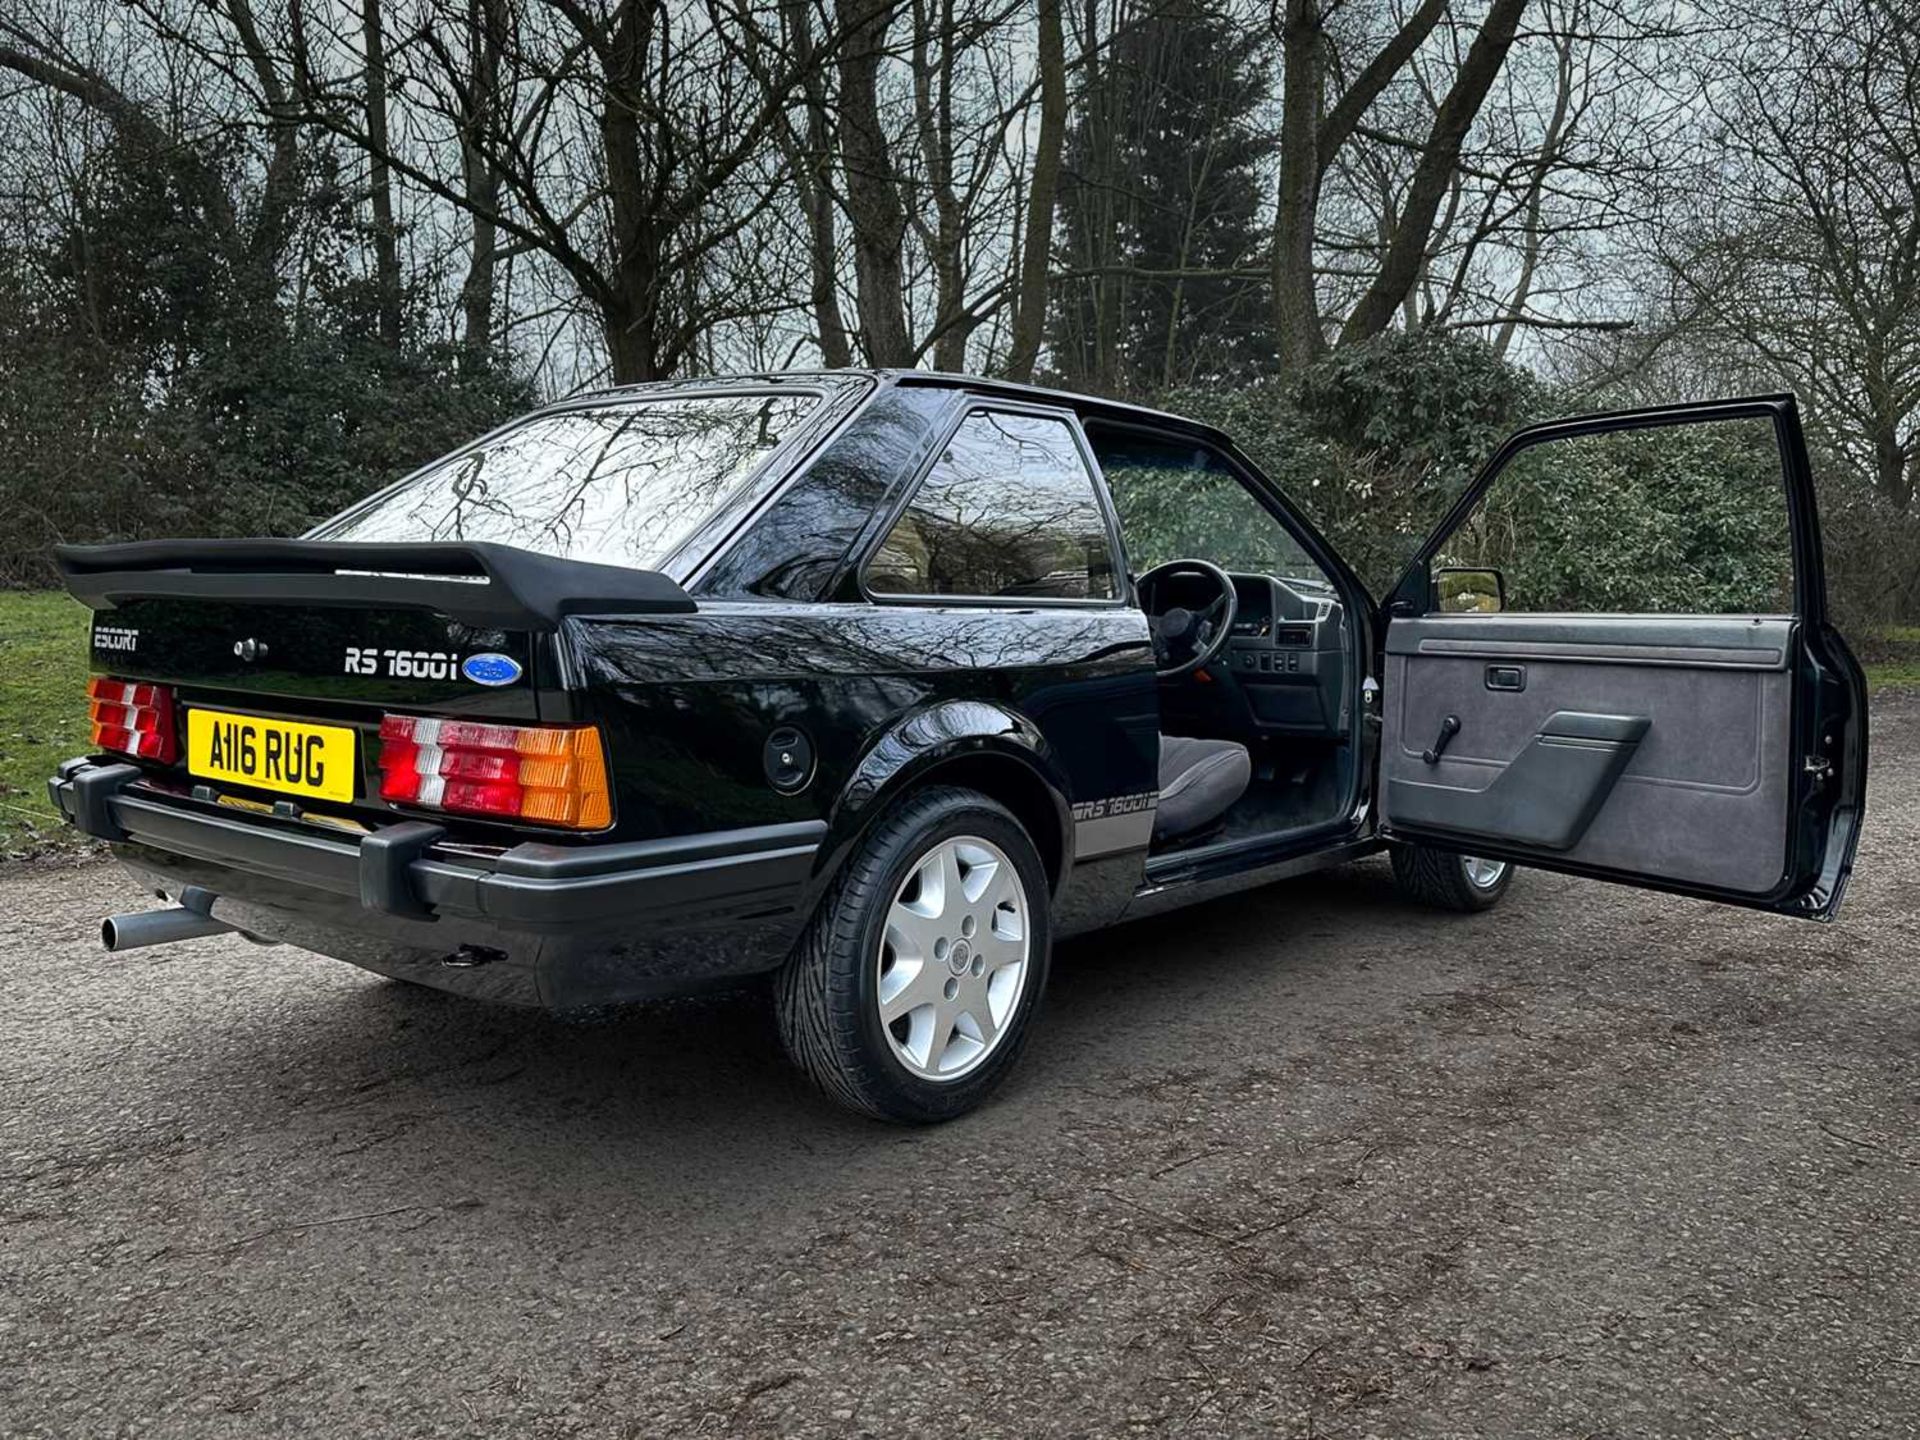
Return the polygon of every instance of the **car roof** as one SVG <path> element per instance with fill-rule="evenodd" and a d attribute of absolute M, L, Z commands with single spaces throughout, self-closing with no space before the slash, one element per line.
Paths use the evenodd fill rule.
<path fill-rule="evenodd" d="M 1082 416 L 1168 428 L 1223 444 L 1231 444 L 1229 437 L 1210 424 L 1150 407 L 1062 389 L 949 372 L 901 368 L 848 368 L 750 372 L 625 385 L 572 396 L 562 403 L 569 405 L 596 399 L 636 398 L 646 394 L 689 394 L 754 386 L 784 385 L 841 387 L 850 381 L 865 381 L 882 385 L 951 389 L 989 397 L 1072 409 Z"/>

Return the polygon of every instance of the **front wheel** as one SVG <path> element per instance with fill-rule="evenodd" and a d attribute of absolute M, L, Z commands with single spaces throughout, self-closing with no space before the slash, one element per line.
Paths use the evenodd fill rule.
<path fill-rule="evenodd" d="M 1013 1067 L 1026 1039 L 1046 981 L 1050 938 L 1046 874 L 1030 838 L 1010 813 L 983 794 L 941 786 L 911 795 L 881 820 L 847 863 L 775 983 L 779 1031 L 788 1054 L 827 1093 L 854 1111 L 897 1121 L 928 1123 L 954 1118 L 980 1104 Z"/>
<path fill-rule="evenodd" d="M 1395 884 L 1408 898 L 1440 908 L 1472 913 L 1490 908 L 1502 899 L 1512 881 L 1514 868 L 1509 862 L 1462 855 L 1415 845 L 1400 845 L 1390 851 Z"/>

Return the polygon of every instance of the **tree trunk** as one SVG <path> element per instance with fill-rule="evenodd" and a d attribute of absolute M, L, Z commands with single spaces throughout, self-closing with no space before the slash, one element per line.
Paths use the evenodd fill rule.
<path fill-rule="evenodd" d="M 915 357 L 905 318 L 904 249 L 907 223 L 879 114 L 878 82 L 894 0 L 835 0 L 836 14 L 843 37 L 840 61 L 839 129 L 848 218 L 852 227 L 860 340 L 867 362 L 877 366 L 911 366 Z"/>
<path fill-rule="evenodd" d="M 1325 346 L 1315 288 L 1314 247 L 1318 200 L 1323 172 L 1319 131 L 1324 100 L 1325 38 L 1317 0 L 1288 0 L 1283 31 L 1283 85 L 1279 191 L 1273 247 L 1271 284 L 1278 359 L 1282 374 L 1292 379 L 1309 366 Z"/>
<path fill-rule="evenodd" d="M 852 365 L 852 347 L 840 307 L 837 286 L 838 259 L 835 203 L 832 187 L 832 143 L 825 78 L 817 57 L 810 0 L 781 0 L 780 12 L 784 39 L 800 76 L 806 129 L 800 135 L 784 120 L 777 133 L 794 177 L 796 196 L 807 230 L 809 273 L 809 302 L 823 364 L 834 369 Z"/>
<path fill-rule="evenodd" d="M 257 207 L 252 247 L 255 258 L 271 266 L 282 257 L 295 232 L 294 212 L 299 194 L 300 124 L 298 113 L 304 96 L 289 92 L 280 75 L 275 59 L 260 35 L 249 0 L 224 0 L 224 9 L 249 66 L 266 109 L 267 132 L 271 138 L 271 153 L 263 172 L 261 200 Z M 294 71 L 296 91 L 300 90 L 300 75 Z M 292 18 L 299 23 L 297 6 Z"/>
<path fill-rule="evenodd" d="M 1068 107 L 1064 35 L 1061 0 L 1038 0 L 1036 48 L 1041 112 L 1027 206 L 1010 351 L 1004 372 L 1015 381 L 1030 381 L 1044 335 L 1054 215 Z"/>
<path fill-rule="evenodd" d="M 386 157 L 389 152 L 387 101 L 387 68 L 381 0 L 363 0 L 363 38 L 366 64 L 365 97 L 375 269 L 375 285 L 378 331 L 383 344 L 398 350 L 402 336 L 402 284 L 394 215 L 391 173 Z"/>
<path fill-rule="evenodd" d="M 603 329 L 607 346 L 613 383 L 617 385 L 642 383 L 665 378 L 657 354 L 652 311 L 635 305 L 625 294 L 608 297 L 602 304 Z"/>
<path fill-rule="evenodd" d="M 659 313 L 659 236 L 643 165 L 639 124 L 653 32 L 652 0 L 624 0 L 615 16 L 602 63 L 606 79 L 600 125 L 607 180 L 613 254 L 610 290 L 600 301 L 613 382 L 618 385 L 662 379 L 657 332 Z"/>
<path fill-rule="evenodd" d="M 1340 336 L 1341 344 L 1355 343 L 1384 332 L 1418 281 L 1426 260 L 1436 216 L 1455 175 L 1463 142 L 1514 43 L 1518 24 L 1529 0 L 1495 0 L 1436 114 L 1378 274 L 1348 317 Z"/>
<path fill-rule="evenodd" d="M 469 0 L 469 20 L 471 64 L 468 113 L 463 126 L 462 143 L 463 186 L 472 225 L 472 248 L 467 274 L 460 293 L 462 323 L 461 344 L 469 353 L 482 354 L 492 348 L 498 240 L 496 224 L 491 217 L 498 211 L 500 180 L 484 142 L 498 119 L 499 69 L 507 22 L 503 0 Z"/>
<path fill-rule="evenodd" d="M 1906 512 L 1913 503 L 1915 484 L 1911 469 L 1910 447 L 1900 441 L 1897 422 L 1884 418 L 1875 424 L 1873 436 L 1876 463 L 1875 484 L 1882 496 L 1899 511 Z"/>
<path fill-rule="evenodd" d="M 1565 134 L 1575 80 L 1572 39 L 1564 34 L 1556 39 L 1558 54 L 1555 100 L 1537 157 L 1529 175 L 1524 217 L 1522 261 L 1509 304 L 1509 318 L 1501 325 L 1492 343 L 1495 354 L 1504 358 L 1509 351 L 1530 297 L 1545 239 L 1542 224 L 1546 184 L 1560 161 L 1560 148 Z"/>
<path fill-rule="evenodd" d="M 912 11 L 914 28 L 915 113 L 927 183 L 934 202 L 936 223 L 930 246 L 935 279 L 934 368 L 954 372 L 965 370 L 968 341 L 976 323 L 966 310 L 964 250 L 968 218 L 953 185 L 953 97 L 956 39 L 953 0 L 938 0 L 938 19 L 931 14 L 929 0 L 915 0 Z"/>
<path fill-rule="evenodd" d="M 1102 0 L 1086 0 L 1080 23 L 1082 49 L 1078 101 L 1080 124 L 1069 154 L 1063 159 L 1063 194 L 1058 198 L 1064 222 L 1062 240 L 1069 268 L 1078 273 L 1067 284 L 1059 306 L 1052 367 L 1069 386 L 1103 394 L 1121 393 L 1117 353 L 1119 299 L 1124 282 L 1120 261 L 1121 211 L 1117 155 L 1121 148 L 1119 115 L 1132 112 L 1124 96 L 1131 95 L 1136 70 L 1111 60 L 1112 36 L 1102 37 Z M 1016 251 L 1021 238 L 1017 232 L 1012 238 Z"/>

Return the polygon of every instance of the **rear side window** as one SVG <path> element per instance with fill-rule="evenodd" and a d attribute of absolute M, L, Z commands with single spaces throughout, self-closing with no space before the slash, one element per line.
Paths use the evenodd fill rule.
<path fill-rule="evenodd" d="M 818 395 L 784 392 L 777 395 L 677 396 L 535 416 L 473 449 L 430 466 L 401 485 L 317 528 L 311 538 L 341 541 L 489 541 L 563 558 L 654 569 L 759 470 L 770 454 L 822 400 Z"/>
<path fill-rule="evenodd" d="M 975 411 L 963 421 L 866 567 L 866 585 L 874 594 L 1015 598 L 1109 599 L 1115 595 L 1114 567 L 1108 532 L 1089 471 L 1069 425 L 1059 418 L 998 411 Z"/>

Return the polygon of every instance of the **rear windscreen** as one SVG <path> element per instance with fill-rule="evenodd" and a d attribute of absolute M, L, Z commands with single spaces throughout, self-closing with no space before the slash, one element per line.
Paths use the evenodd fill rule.
<path fill-rule="evenodd" d="M 492 542 L 563 558 L 655 569 L 762 466 L 769 454 L 821 401 L 819 394 L 677 396 L 538 415 L 426 469 L 311 532 L 310 539 L 365 542 L 467 541 Z"/>

